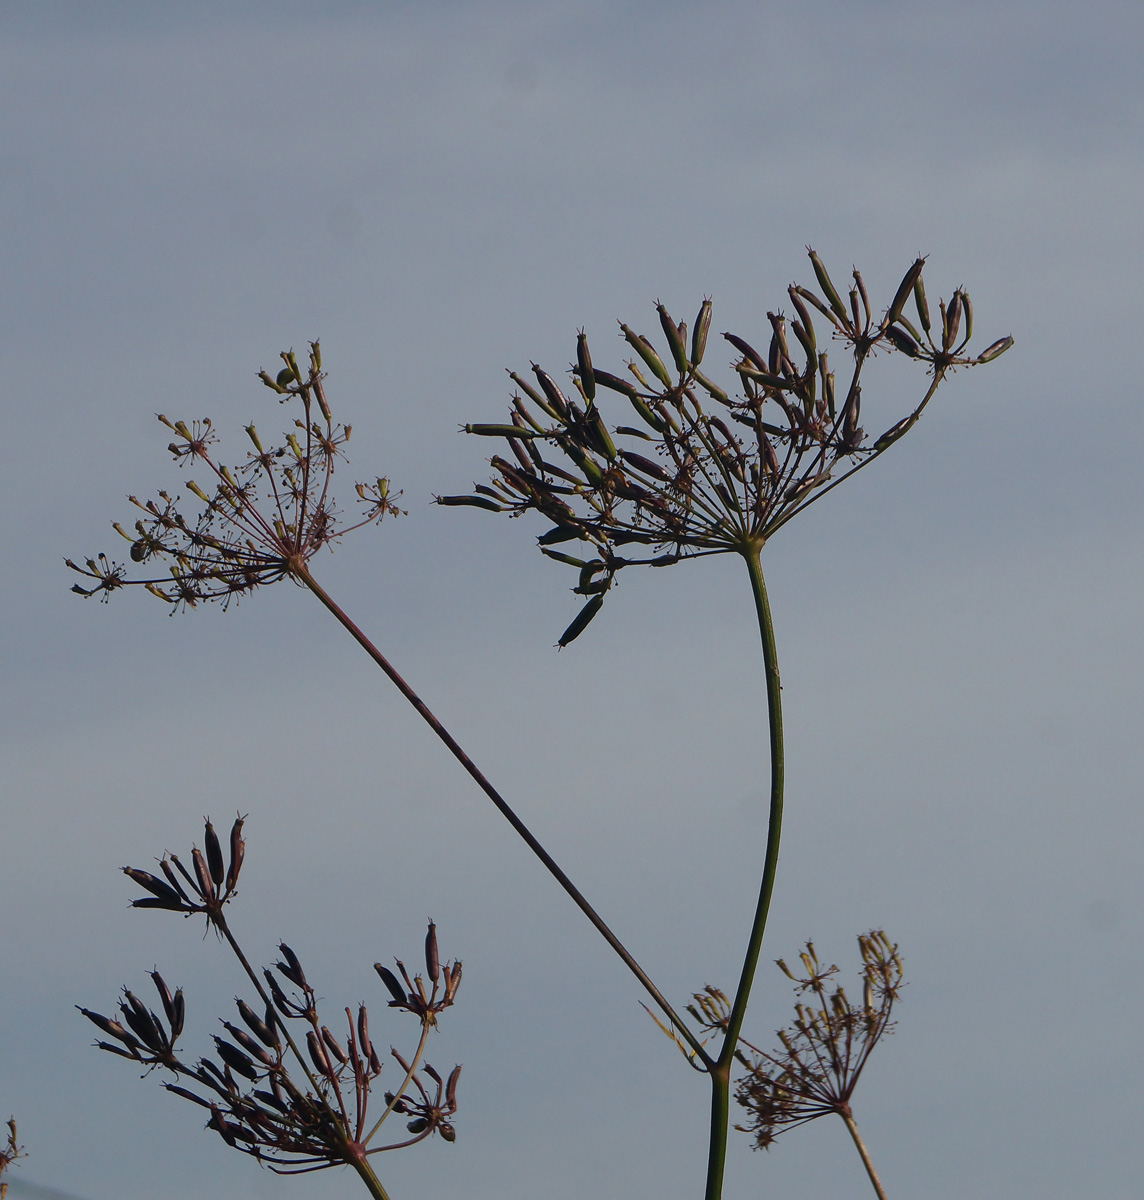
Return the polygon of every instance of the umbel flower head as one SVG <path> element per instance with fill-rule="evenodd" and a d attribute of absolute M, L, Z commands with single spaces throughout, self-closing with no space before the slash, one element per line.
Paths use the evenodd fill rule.
<path fill-rule="evenodd" d="M 753 1135 L 755 1149 L 767 1149 L 781 1131 L 832 1113 L 847 1119 L 851 1117 L 850 1099 L 872 1051 L 882 1036 L 892 1031 L 891 1011 L 902 987 L 902 967 L 897 948 L 882 931 L 872 931 L 857 938 L 862 961 L 860 1002 L 851 1001 L 840 984 L 829 986 L 838 966 L 822 967 L 811 941 L 800 955 L 805 974 L 796 974 L 780 959 L 777 966 L 795 983 L 797 992 L 806 998 L 795 1005 L 795 1022 L 776 1033 L 782 1049 L 771 1054 L 756 1050 L 753 1060 L 741 1055 L 740 1060 L 750 1069 L 736 1086 L 736 1100 L 749 1114 L 748 1124 L 735 1127 Z"/>
<path fill-rule="evenodd" d="M 941 321 L 933 322 L 922 278 L 924 260 L 919 258 L 907 272 L 887 310 L 875 318 L 862 277 L 856 272 L 845 304 L 816 253 L 809 253 L 822 295 L 796 284 L 787 289 L 793 316 L 769 312 L 770 338 L 764 353 L 736 334 L 723 335 L 736 352 L 737 394 L 727 393 L 701 370 L 712 318 L 711 301 L 704 299 L 691 332 L 656 304 L 668 353 L 664 357 L 648 338 L 621 323 L 621 331 L 634 355 L 623 378 L 594 367 L 584 332 L 579 333 L 571 396 L 536 363 L 534 385 L 511 371 L 516 388 L 508 424 L 466 424 L 467 433 L 504 438 L 512 459 L 495 455 L 492 486 L 478 485 L 471 495 L 437 497 L 440 504 L 473 506 L 517 516 L 536 510 L 553 524 L 539 539 L 541 552 L 580 571 L 576 592 L 589 600 L 559 642 L 573 641 L 597 612 L 619 568 L 639 563 L 662 566 L 684 558 L 731 552 L 753 555 L 786 522 L 887 449 L 914 425 L 944 377 L 955 368 L 990 362 L 1010 347 L 1013 338 L 1002 338 L 975 356 L 967 349 L 973 330 L 973 306 L 963 288 L 938 306 Z M 919 404 L 871 440 L 861 426 L 861 373 L 868 360 L 880 350 L 927 363 L 930 382 Z M 838 385 L 815 327 L 816 315 L 848 352 L 848 375 Z M 611 425 L 598 405 L 602 390 L 627 399 L 634 424 Z M 578 558 L 554 547 L 579 540 L 595 557 Z M 911 299 L 917 314 L 917 326 L 904 313 Z M 642 546 L 644 557 L 628 557 Z"/>
<path fill-rule="evenodd" d="M 135 907 L 205 914 L 240 960 L 259 996 L 254 1005 L 236 997 L 238 1021 L 221 1020 L 225 1035 L 214 1035 L 214 1056 L 189 1059 L 177 1045 L 185 1026 L 186 1007 L 181 989 L 172 991 L 158 971 L 149 972 L 163 1011 L 157 1013 L 125 987 L 114 1018 L 80 1007 L 79 1011 L 105 1035 L 96 1047 L 149 1069 L 163 1068 L 177 1078 L 165 1088 L 209 1113 L 207 1125 L 229 1145 L 285 1174 L 302 1173 L 340 1165 L 362 1166 L 371 1155 L 421 1142 L 435 1133 L 451 1144 L 456 1136 L 451 1120 L 457 1109 L 458 1066 L 445 1078 L 422 1058 L 427 1038 L 440 1013 L 453 1005 L 461 978 L 461 963 L 440 961 L 435 925 L 430 921 L 424 947 L 425 973 L 410 977 L 401 961 L 395 962 L 408 990 L 403 990 L 392 972 L 378 964 L 377 970 L 392 997 L 388 1006 L 417 1016 L 421 1032 L 415 1053 L 408 1058 L 391 1049 L 400 1082 L 394 1092 L 387 1092 L 380 1116 L 370 1112 L 371 1090 L 384 1065 L 370 1036 L 367 1006 L 344 1010 L 346 1025 L 340 1036 L 321 1020 L 317 995 L 295 951 L 284 942 L 279 945 L 280 960 L 259 975 L 251 969 L 228 928 L 222 907 L 232 899 L 244 853 L 240 818 L 232 830 L 230 866 L 225 868 L 221 847 L 209 819 L 206 824 L 205 852 L 192 851 L 193 873 L 170 854 L 161 861 L 166 880 L 132 867 L 123 870 L 149 894 L 133 902 Z M 408 1117 L 405 1135 L 387 1144 L 371 1145 L 383 1122 L 393 1113 Z"/>
<path fill-rule="evenodd" d="M 285 577 L 302 578 L 308 561 L 321 549 L 350 531 L 399 513 L 385 477 L 355 487 L 365 511 L 355 523 L 343 528 L 330 489 L 336 461 L 350 437 L 351 426 L 335 424 L 325 395 L 319 343 L 313 342 L 305 373 L 290 350 L 280 355 L 285 365 L 274 379 L 264 370 L 258 377 L 285 402 L 297 402 L 302 412 L 277 446 L 265 447 L 253 423 L 244 429 L 252 446 L 241 465 L 232 468 L 219 462 L 212 449 L 217 440 L 210 418 L 191 422 L 157 417 L 176 436 L 168 448 L 180 466 L 198 467 L 208 476 L 201 483 L 189 478 L 185 488 L 204 506 L 192 516 L 183 515 L 180 498 L 162 490 L 152 501 L 127 497 L 143 515 L 129 532 L 116 522 L 112 526 L 129 544 L 132 563 L 164 562 L 169 570 L 159 577 L 128 578 L 126 566 L 100 554 L 81 566 L 69 559 L 65 563 L 94 583 L 73 586 L 73 592 L 106 600 L 111 592 L 125 585 L 139 585 L 173 606 L 193 606 L 204 600 L 225 602 Z"/>

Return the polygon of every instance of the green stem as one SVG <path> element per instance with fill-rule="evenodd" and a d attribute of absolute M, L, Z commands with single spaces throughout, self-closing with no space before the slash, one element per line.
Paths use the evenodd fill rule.
<path fill-rule="evenodd" d="M 784 784 L 784 762 L 780 680 L 771 614 L 760 559 L 761 546 L 753 544 L 743 551 L 750 576 L 760 630 L 767 693 L 770 761 L 770 791 L 767 841 L 759 896 L 738 985 L 718 1060 L 710 1069 L 712 1088 L 709 1158 L 705 1200 L 721 1200 L 729 1122 L 730 1074 L 758 962 L 774 884 L 780 843 Z"/>
<path fill-rule="evenodd" d="M 841 1115 L 855 1144 L 877 1196 L 879 1200 L 887 1200 L 886 1196 L 863 1141 L 860 1136 L 852 1115 L 848 1112 L 842 1112 Z"/>
<path fill-rule="evenodd" d="M 310 590 L 343 626 L 395 685 L 507 820 L 643 986 L 664 1014 L 704 1064 L 709 1066 L 712 1061 L 701 1043 L 679 1016 L 639 964 L 519 817 L 473 762 L 444 726 L 369 639 L 313 578 L 303 565 L 294 568 L 294 576 Z"/>
<path fill-rule="evenodd" d="M 374 1200 L 392 1200 L 389 1196 L 367 1160 L 363 1159 L 354 1159 L 351 1164 L 362 1180 Z"/>

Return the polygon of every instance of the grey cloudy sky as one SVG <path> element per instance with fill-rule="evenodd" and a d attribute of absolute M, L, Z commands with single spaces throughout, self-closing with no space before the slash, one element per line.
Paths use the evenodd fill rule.
<path fill-rule="evenodd" d="M 428 504 L 483 477 L 486 447 L 456 433 L 459 422 L 502 417 L 507 367 L 564 369 L 585 326 L 599 367 L 618 367 L 617 316 L 651 332 L 657 297 L 679 318 L 713 295 L 716 330 L 758 333 L 815 246 L 839 276 L 856 263 L 883 299 L 922 251 L 931 298 L 964 284 L 973 295 L 982 344 L 1011 331 L 1017 347 L 994 365 L 951 378 L 915 432 L 874 468 L 785 529 L 765 553 L 787 701 L 789 818 L 766 959 L 793 954 L 806 936 L 851 971 L 855 933 L 882 926 L 901 944 L 910 981 L 897 1034 L 876 1055 L 854 1105 L 891 1196 L 944 1200 L 1139 1195 L 1142 766 L 1139 293 L 1144 274 L 1142 10 L 1132 3 L 486 3 L 0 3 L 2 490 L 4 672 L 0 812 L 0 1117 L 15 1114 L 30 1157 L 17 1176 L 92 1200 L 354 1196 L 357 1182 L 339 1173 L 281 1182 L 202 1132 L 197 1111 L 96 1050 L 74 1003 L 104 1011 L 156 966 L 187 991 L 192 1036 L 203 1044 L 241 982 L 215 942 L 172 915 L 133 912 L 119 867 L 190 847 L 206 814 L 250 813 L 248 865 L 234 920 L 257 958 L 289 939 L 332 1007 L 372 1000 L 389 1041 L 373 961 L 416 954 L 426 915 L 467 968 L 460 1002 L 434 1043 L 431 1062 L 465 1062 L 456 1145 L 427 1144 L 384 1165 L 393 1197 L 697 1196 L 703 1172 L 707 1092 L 641 1012 L 637 988 L 379 675 L 306 594 L 283 585 L 231 609 L 176 616 L 134 593 L 103 607 L 71 595 L 62 557 L 119 550 L 107 522 L 129 517 L 125 495 L 177 484 L 154 413 L 271 426 L 278 410 L 253 373 L 320 336 L 337 414 L 354 425 L 350 472 L 392 475 L 411 514 L 317 562 L 321 578 L 425 694 L 674 998 L 733 979 L 753 902 L 762 843 L 763 700 L 749 593 L 734 564 L 717 560 L 624 580 L 587 636 L 558 656 L 551 645 L 577 608 L 563 571 L 534 552 L 531 526 Z M 727 1196 L 799 1199 L 866 1194 L 845 1130 L 836 1120 L 787 1133 L 767 1156 L 733 1141 Z M 917 373 L 882 362 L 866 401 L 891 422 L 916 395 Z M 761 1039 L 787 1017 L 789 990 L 765 964 L 749 1029 Z"/>

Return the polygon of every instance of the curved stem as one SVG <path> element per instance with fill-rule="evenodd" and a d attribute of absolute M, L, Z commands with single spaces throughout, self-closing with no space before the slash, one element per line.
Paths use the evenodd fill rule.
<path fill-rule="evenodd" d="M 708 1066 L 712 1061 L 700 1042 L 674 1010 L 643 969 L 542 845 L 427 706 L 375 646 L 313 578 L 305 567 L 294 568 L 295 577 L 310 590 L 342 625 L 396 686 L 487 796 L 640 982 L 661 1010 L 700 1059 Z"/>
<path fill-rule="evenodd" d="M 712 1093 L 709 1155 L 706 1200 L 721 1200 L 729 1122 L 730 1074 L 758 962 L 774 884 L 780 843 L 784 784 L 784 762 L 780 680 L 771 614 L 760 559 L 760 546 L 752 545 L 744 551 L 754 596 L 761 638 L 767 693 L 770 761 L 770 792 L 767 842 L 758 900 L 740 977 L 718 1060 L 711 1069 Z"/>
<path fill-rule="evenodd" d="M 852 1116 L 848 1112 L 840 1113 L 843 1119 L 860 1155 L 876 1194 L 879 1200 L 888 1200 L 874 1168 L 867 1150 L 860 1136 Z"/>

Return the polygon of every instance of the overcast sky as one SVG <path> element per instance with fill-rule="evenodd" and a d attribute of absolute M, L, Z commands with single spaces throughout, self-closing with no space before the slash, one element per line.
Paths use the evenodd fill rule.
<path fill-rule="evenodd" d="M 320 336 L 335 414 L 355 427 L 341 494 L 360 476 L 391 475 L 410 515 L 353 537 L 314 571 L 430 701 L 677 1003 L 705 983 L 732 986 L 754 901 L 764 833 L 765 709 L 751 601 L 741 565 L 718 559 L 625 578 L 585 637 L 558 655 L 552 645 L 577 608 L 565 571 L 535 553 L 540 524 L 430 505 L 485 478 L 488 447 L 458 433 L 459 423 L 504 417 L 508 368 L 564 371 L 584 326 L 598 367 L 620 368 L 617 317 L 653 334 L 656 299 L 687 321 L 713 296 L 715 328 L 758 339 L 813 245 L 839 278 L 857 263 L 881 305 L 920 251 L 932 300 L 964 284 L 974 300 L 979 346 L 1012 332 L 1017 346 L 995 364 L 951 377 L 917 428 L 868 472 L 787 527 L 765 551 L 788 718 L 789 824 L 749 1035 L 765 1042 L 789 1014 L 790 988 L 770 962 L 809 938 L 853 975 L 856 933 L 881 926 L 901 945 L 909 981 L 897 1034 L 876 1052 L 854 1109 L 891 1197 L 931 1200 L 1138 1197 L 1141 1172 L 1142 810 L 1140 332 L 1144 12 L 1129 2 L 492 3 L 0 2 L 3 649 L 0 797 L 0 1119 L 14 1114 L 30 1157 L 11 1177 L 94 1200 L 360 1196 L 344 1172 L 281 1181 L 202 1131 L 200 1112 L 96 1049 L 75 1004 L 109 1012 L 123 983 L 142 993 L 155 966 L 188 994 L 188 1043 L 202 1051 L 243 980 L 198 923 L 126 907 L 135 892 L 118 870 L 201 840 L 202 817 L 248 813 L 248 863 L 232 920 L 255 960 L 288 939 L 331 1008 L 371 1001 L 377 1041 L 409 1042 L 370 964 L 416 953 L 429 915 L 466 980 L 429 1053 L 438 1067 L 464 1062 L 455 1146 L 435 1140 L 381 1164 L 394 1200 L 701 1194 L 708 1091 L 643 1014 L 638 988 L 388 684 L 308 594 L 283 583 L 232 608 L 173 616 L 143 593 L 82 602 L 62 558 L 123 551 L 108 522 L 131 517 L 125 495 L 180 485 L 154 414 L 213 418 L 239 456 L 242 424 L 272 428 L 281 412 L 254 372 Z M 841 1123 L 832 1118 L 783 1135 L 767 1155 L 733 1134 L 727 1199 L 861 1197 L 869 1190 Z M 875 364 L 863 401 L 891 425 L 925 384 L 898 356 Z M 708 362 L 729 383 L 724 345 L 713 337 Z"/>

